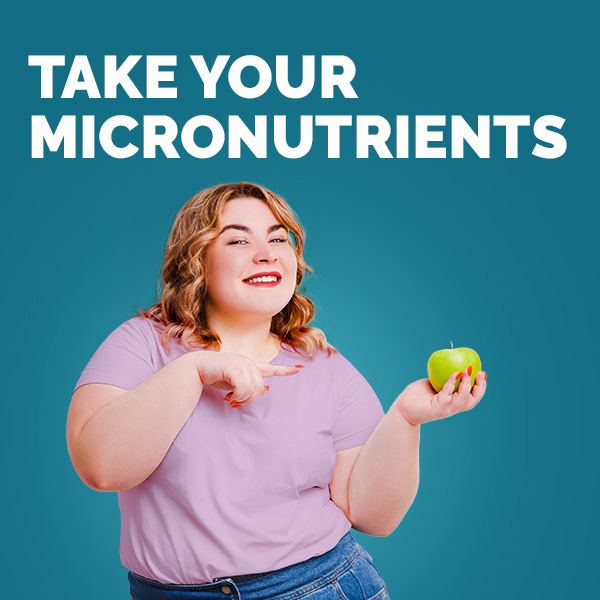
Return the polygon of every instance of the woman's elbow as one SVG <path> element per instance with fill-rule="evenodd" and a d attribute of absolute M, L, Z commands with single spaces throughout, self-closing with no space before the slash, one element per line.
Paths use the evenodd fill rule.
<path fill-rule="evenodd" d="M 86 486 L 95 491 L 112 491 L 110 488 L 110 483 L 106 477 L 97 469 L 94 463 L 84 450 L 80 442 L 79 436 L 67 438 L 67 445 L 69 456 L 75 471 L 80 479 Z"/>

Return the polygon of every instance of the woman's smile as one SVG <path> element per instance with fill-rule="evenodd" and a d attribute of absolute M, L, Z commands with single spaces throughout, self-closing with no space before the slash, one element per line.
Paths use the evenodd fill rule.
<path fill-rule="evenodd" d="M 261 287 L 273 287 L 279 285 L 281 282 L 281 274 L 278 272 L 262 272 L 254 275 L 250 278 L 244 280 L 244 284 L 245 283 L 252 286 Z"/>

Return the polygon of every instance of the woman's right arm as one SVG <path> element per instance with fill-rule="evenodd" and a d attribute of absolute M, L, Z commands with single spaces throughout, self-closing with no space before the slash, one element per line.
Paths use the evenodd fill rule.
<path fill-rule="evenodd" d="M 73 396 L 67 419 L 67 442 L 69 454 L 76 472 L 85 484 L 97 491 L 124 491 L 134 487 L 146 479 L 160 464 L 175 438 L 193 411 L 202 393 L 203 385 L 199 375 L 197 363 L 199 353 L 188 353 L 172 361 L 131 391 L 105 384 L 88 384 L 77 389 Z"/>
<path fill-rule="evenodd" d="M 131 391 L 107 384 L 88 384 L 80 387 L 74 392 L 67 420 L 67 445 L 74 468 L 84 483 L 96 491 L 125 491 L 138 485 L 151 475 L 162 461 L 174 440 L 198 403 L 205 383 L 222 390 L 239 404 L 250 404 L 266 392 L 263 377 L 294 375 L 300 371 L 299 367 L 274 365 L 256 361 L 238 354 L 205 351 L 187 353 L 169 363 Z"/>

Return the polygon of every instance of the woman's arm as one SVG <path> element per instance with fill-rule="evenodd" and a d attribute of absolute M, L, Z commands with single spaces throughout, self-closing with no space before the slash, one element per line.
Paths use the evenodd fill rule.
<path fill-rule="evenodd" d="M 203 386 L 198 374 L 196 363 L 197 353 L 188 353 L 172 361 L 136 388 L 128 392 L 117 387 L 101 384 L 91 384 L 80 387 L 74 393 L 67 420 L 67 443 L 70 456 L 76 471 L 84 483 L 93 489 L 100 491 L 123 491 L 134 487 L 146 479 L 158 466 L 198 402 Z"/>
<path fill-rule="evenodd" d="M 437 395 L 426 378 L 409 385 L 396 400 L 363 447 L 352 469 L 348 486 L 348 509 L 351 523 L 356 530 L 374 536 L 387 536 L 394 531 L 410 507 L 417 493 L 419 477 L 419 463 L 418 459 L 420 424 L 454 415 L 459 412 L 470 410 L 479 402 L 486 389 L 486 374 L 478 372 L 472 394 L 470 390 L 471 379 L 466 370 L 457 392 L 453 393 L 454 387 L 460 373 L 452 376 Z"/>
<path fill-rule="evenodd" d="M 162 461 L 174 440 L 198 403 L 204 383 L 223 390 L 238 404 L 252 403 L 268 390 L 263 381 L 263 377 L 295 375 L 301 368 L 259 362 L 237 354 L 208 351 L 188 353 L 172 361 L 131 391 L 104 384 L 90 384 L 80 387 L 73 396 L 67 422 L 67 442 L 70 456 L 76 471 L 85 484 L 98 491 L 123 491 L 133 488 L 150 476 Z"/>
<path fill-rule="evenodd" d="M 416 495 L 419 481 L 419 426 L 409 425 L 399 412 L 394 403 L 363 447 L 353 467 L 348 488 L 349 520 L 357 531 L 373 536 L 387 536 L 394 531 L 410 507 Z"/>

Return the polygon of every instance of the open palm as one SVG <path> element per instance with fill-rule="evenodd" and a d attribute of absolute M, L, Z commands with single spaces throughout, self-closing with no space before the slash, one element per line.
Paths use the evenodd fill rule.
<path fill-rule="evenodd" d="M 422 379 L 414 382 L 407 386 L 397 400 L 397 408 L 405 419 L 412 425 L 417 425 L 431 421 L 442 419 L 453 415 L 457 413 L 470 410 L 476 406 L 483 396 L 487 386 L 485 373 L 481 371 L 476 375 L 475 384 L 471 392 L 471 378 L 466 370 L 461 373 L 455 373 L 450 377 L 440 392 L 436 393 L 428 379 Z M 463 376 L 457 392 L 453 392 L 459 376 Z"/>

